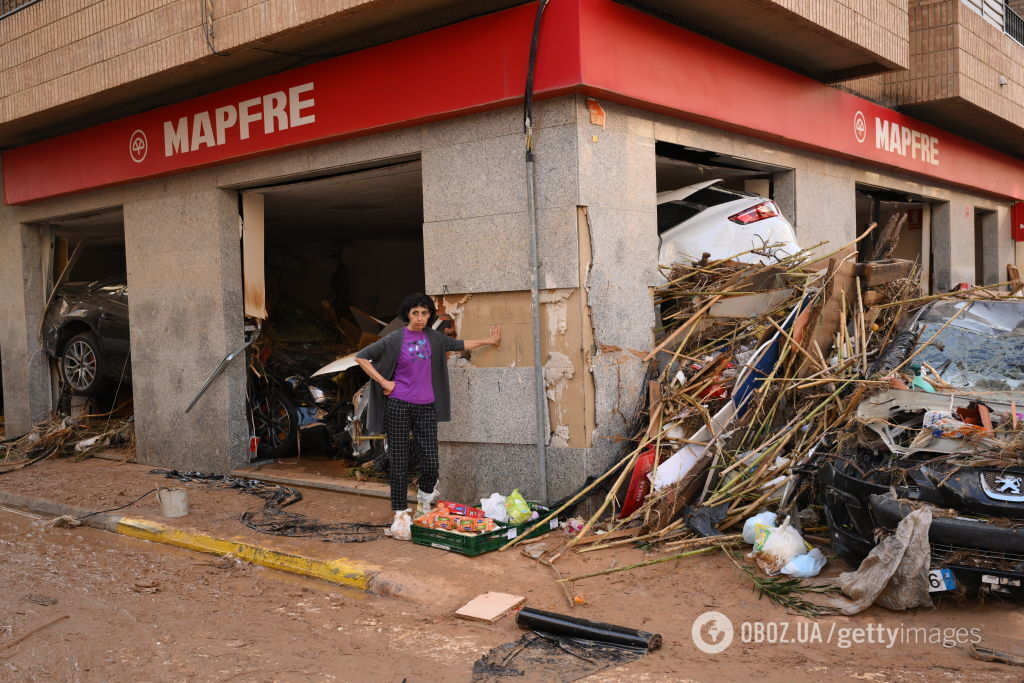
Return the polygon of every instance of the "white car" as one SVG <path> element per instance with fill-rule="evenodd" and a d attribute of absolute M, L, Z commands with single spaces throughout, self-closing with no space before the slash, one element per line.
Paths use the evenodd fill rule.
<path fill-rule="evenodd" d="M 754 194 L 721 187 L 722 179 L 713 179 L 657 195 L 658 228 L 660 235 L 659 264 L 669 266 L 677 262 L 691 262 L 699 260 L 705 252 L 709 254 L 711 261 L 733 257 L 738 261 L 750 263 L 773 262 L 772 255 L 777 259 L 794 254 L 802 249 L 796 242 L 794 229 L 774 201 Z M 753 248 L 761 250 L 763 255 L 746 252 Z"/>

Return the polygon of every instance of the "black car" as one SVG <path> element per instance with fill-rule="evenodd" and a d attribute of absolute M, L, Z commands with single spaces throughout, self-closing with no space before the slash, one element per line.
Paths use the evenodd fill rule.
<path fill-rule="evenodd" d="M 258 441 L 256 458 L 281 458 L 296 452 L 301 437 L 336 456 L 351 454 L 351 440 L 347 429 L 351 410 L 350 398 L 355 388 L 324 378 L 311 378 L 316 370 L 344 354 L 346 349 L 338 343 L 338 334 L 296 299 L 278 297 L 262 333 L 249 350 L 247 392 L 251 433 Z M 124 275 L 84 284 L 66 284 L 58 290 L 44 320 L 44 344 L 48 355 L 57 360 L 63 384 L 74 394 L 92 396 L 120 382 L 131 383 L 128 291 Z"/>
<path fill-rule="evenodd" d="M 1024 596 L 1024 436 L 1018 428 L 1024 420 L 1024 303 L 1017 301 L 942 301 L 925 306 L 893 341 L 874 368 L 881 377 L 908 359 L 916 378 L 909 389 L 895 388 L 875 393 L 860 402 L 857 412 L 862 431 L 835 440 L 832 457 L 821 457 L 817 480 L 834 549 L 855 567 L 869 553 L 880 530 L 892 530 L 914 507 L 929 506 L 934 517 L 929 531 L 932 555 L 931 588 L 937 592 L 966 589 Z"/>

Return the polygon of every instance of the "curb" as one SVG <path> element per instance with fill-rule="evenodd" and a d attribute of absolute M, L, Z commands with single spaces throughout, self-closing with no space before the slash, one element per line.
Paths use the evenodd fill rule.
<path fill-rule="evenodd" d="M 237 540 L 219 538 L 196 531 L 177 528 L 142 518 L 103 513 L 95 514 L 86 509 L 0 491 L 0 505 L 21 509 L 52 516 L 69 515 L 77 519 L 89 515 L 82 523 L 87 526 L 143 540 L 221 556 L 231 555 L 249 563 L 275 570 L 287 572 L 381 595 L 412 598 L 404 586 L 383 576 L 381 570 L 344 558 L 326 560 L 311 558 Z"/>

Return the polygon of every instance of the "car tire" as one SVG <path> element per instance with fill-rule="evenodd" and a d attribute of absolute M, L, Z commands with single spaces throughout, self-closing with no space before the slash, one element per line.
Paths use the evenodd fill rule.
<path fill-rule="evenodd" d="M 76 395 L 92 396 L 99 392 L 104 383 L 105 360 L 102 355 L 97 339 L 92 333 L 83 333 L 71 337 L 64 345 L 59 356 L 59 361 L 61 376 L 64 382 Z"/>
<path fill-rule="evenodd" d="M 258 459 L 275 459 L 291 456 L 294 452 L 298 437 L 298 412 L 294 402 L 286 392 L 277 387 L 273 387 L 268 391 L 258 394 L 251 407 L 254 435 L 258 438 L 257 455 Z"/>

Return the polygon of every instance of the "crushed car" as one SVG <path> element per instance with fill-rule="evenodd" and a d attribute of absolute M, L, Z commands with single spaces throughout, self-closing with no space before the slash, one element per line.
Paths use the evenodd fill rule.
<path fill-rule="evenodd" d="M 657 220 L 660 239 L 659 263 L 667 266 L 679 262 L 691 263 L 699 260 L 707 253 L 711 261 L 731 258 L 740 262 L 753 263 L 778 259 L 798 253 L 801 249 L 797 243 L 794 229 L 773 200 L 755 194 L 723 187 L 723 179 L 713 179 L 657 194 Z"/>
<path fill-rule="evenodd" d="M 891 388 L 867 395 L 856 407 L 861 430 L 835 436 L 830 456 L 821 459 L 817 474 L 820 495 L 834 549 L 855 567 L 871 551 L 881 530 L 891 530 L 916 507 L 929 506 L 933 518 L 929 534 L 933 562 L 929 580 L 932 592 L 977 591 L 1006 595 L 1024 596 L 1024 444 L 1015 428 L 1024 418 L 1024 303 L 1019 300 L 966 301 L 939 300 L 920 308 L 877 359 L 873 375 L 891 378 Z M 909 369 L 910 384 L 893 371 Z"/>
<path fill-rule="evenodd" d="M 253 459 L 282 458 L 297 453 L 302 443 L 337 457 L 352 457 L 352 396 L 361 381 L 355 377 L 313 377 L 314 371 L 350 350 L 339 339 L 339 333 L 294 298 L 278 296 L 260 336 L 248 349 L 247 402 L 251 433 L 257 444 L 249 453 Z M 123 274 L 88 283 L 68 283 L 58 289 L 44 319 L 44 347 L 49 356 L 55 360 L 64 386 L 73 394 L 95 396 L 120 382 L 131 383 L 128 287 Z"/>

